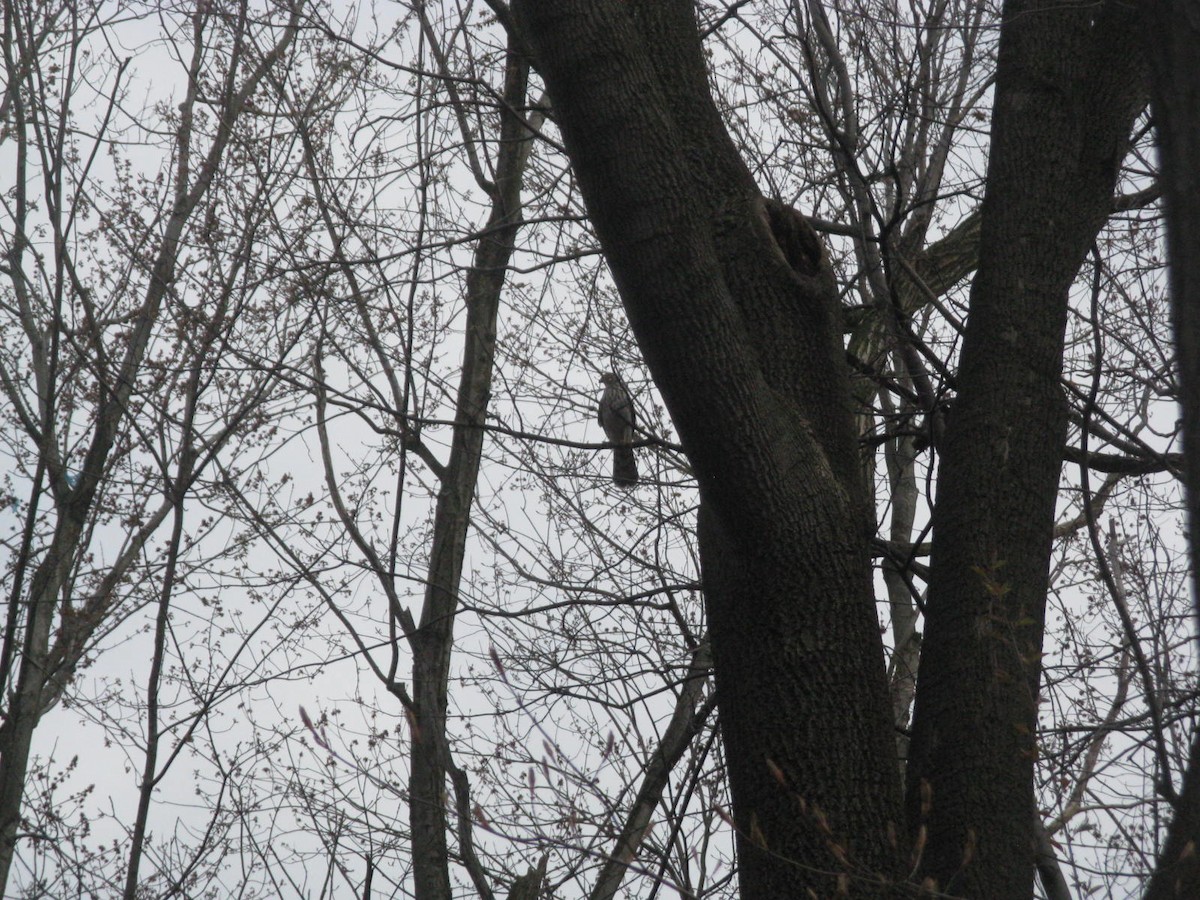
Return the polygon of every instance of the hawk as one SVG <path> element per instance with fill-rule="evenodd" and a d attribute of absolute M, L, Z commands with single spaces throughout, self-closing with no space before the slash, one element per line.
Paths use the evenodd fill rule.
<path fill-rule="evenodd" d="M 616 374 L 609 372 L 601 375 L 601 381 L 604 386 L 598 409 L 598 420 L 609 442 L 622 445 L 613 448 L 613 483 L 622 487 L 631 487 L 637 483 L 639 476 L 633 447 L 635 416 L 632 400 L 625 386 Z"/>

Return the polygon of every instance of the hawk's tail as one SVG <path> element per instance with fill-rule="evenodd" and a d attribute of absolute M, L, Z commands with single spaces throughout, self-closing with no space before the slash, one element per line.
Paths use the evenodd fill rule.
<path fill-rule="evenodd" d="M 613 472 L 612 477 L 614 484 L 623 487 L 631 487 L 637 484 L 639 477 L 635 454 L 632 447 L 618 447 L 613 449 Z"/>

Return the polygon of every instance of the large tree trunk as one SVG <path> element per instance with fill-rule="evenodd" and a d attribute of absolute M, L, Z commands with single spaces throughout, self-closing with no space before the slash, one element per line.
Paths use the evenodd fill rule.
<path fill-rule="evenodd" d="M 988 174 L 982 212 L 980 257 L 939 474 L 925 630 L 907 778 L 910 830 L 928 837 L 919 873 L 952 895 L 1029 898 L 1032 888 L 1035 848 L 1033 774 L 1042 633 L 1055 508 L 1068 408 L 1060 385 L 1069 288 L 1108 211 L 1134 117 L 1145 103 L 1133 12 L 1121 5 L 1010 0 L 1004 9 Z"/>
<path fill-rule="evenodd" d="M 801 896 L 807 887 L 824 897 L 845 881 L 861 892 L 895 878 L 898 869 L 899 791 L 890 711 L 866 545 L 868 530 L 832 273 L 814 232 L 785 209 L 763 201 L 731 143 L 709 94 L 691 0 L 514 2 L 523 34 L 533 47 L 591 216 L 641 347 L 698 476 L 701 494 L 700 554 L 737 834 L 743 897 Z"/>
<path fill-rule="evenodd" d="M 804 222 L 759 199 L 710 101 L 691 2 L 523 1 L 513 4 L 546 81 L 583 194 L 638 339 L 700 480 L 702 566 L 739 848 L 743 897 L 778 897 L 845 886 L 860 894 L 895 878 L 902 847 L 895 835 L 896 770 L 865 544 L 866 524 L 830 271 L 819 244 Z M 1133 119 L 1143 102 L 1138 56 L 1130 45 L 1133 14 L 1117 5 L 1019 3 L 1007 8 L 977 280 L 939 488 L 933 577 L 908 787 L 911 829 L 922 852 L 920 875 L 967 896 L 1028 897 L 1033 877 L 1033 737 L 1048 559 L 1067 408 L 1059 387 L 1069 287 L 1106 214 Z"/>

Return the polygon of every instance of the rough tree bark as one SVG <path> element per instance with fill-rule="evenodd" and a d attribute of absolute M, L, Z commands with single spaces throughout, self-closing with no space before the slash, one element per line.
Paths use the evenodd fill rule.
<path fill-rule="evenodd" d="M 702 565 L 745 898 L 847 889 L 860 894 L 895 882 L 904 841 L 896 835 L 896 781 L 882 662 L 865 554 L 865 518 L 828 262 L 807 225 L 759 198 L 711 103 L 691 2 L 522 1 L 513 5 L 545 80 L 586 202 L 642 349 L 700 479 Z M 1138 54 L 1131 45 L 1132 13 L 1117 5 L 1014 3 L 1007 6 L 988 193 L 982 220 L 980 262 L 940 491 L 940 535 L 927 632 L 910 777 L 910 826 L 923 852 L 920 875 L 973 896 L 1029 896 L 1033 875 L 1032 746 L 1046 574 L 1067 408 L 1058 386 L 1069 286 L 1108 209 L 1130 127 L 1143 99 Z"/>
<path fill-rule="evenodd" d="M 737 830 L 744 897 L 800 896 L 807 887 L 827 896 L 843 881 L 861 893 L 898 876 L 900 809 L 889 701 L 870 580 L 867 523 L 833 280 L 827 259 L 808 224 L 762 199 L 728 137 L 707 88 L 704 63 L 691 0 L 618 3 L 605 0 L 513 3 L 518 23 L 537 56 L 582 192 L 646 360 L 672 414 L 699 479 L 701 495 L 701 555 L 720 710 Z"/>
<path fill-rule="evenodd" d="M 924 637 L 906 782 L 910 830 L 926 829 L 928 841 L 919 871 L 944 891 L 971 896 L 1026 898 L 1031 895 L 1035 844 L 1033 774 L 1041 644 L 1057 488 L 1069 410 L 1060 386 L 1069 287 L 1108 212 L 1133 121 L 1146 99 L 1134 10 L 1116 2 L 1101 4 L 1009 0 L 1003 12 L 989 165 L 982 211 L 979 260 L 958 372 L 958 386 L 941 458 Z"/>

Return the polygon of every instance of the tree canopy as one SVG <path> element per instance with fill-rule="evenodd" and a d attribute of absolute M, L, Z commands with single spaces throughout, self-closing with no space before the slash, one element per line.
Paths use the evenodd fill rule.
<path fill-rule="evenodd" d="M 722 896 L 1183 897 L 1197 890 L 1200 773 L 1188 508 L 1197 470 L 1200 105 L 1195 4 L 842 0 L 529 0 L 368 6 L 317 2 L 78 3 L 5 0 L 0 146 L 5 171 L 0 289 L 0 558 L 8 600 L 0 657 L 0 880 L 6 896 L 535 897 Z M 596 415 L 605 385 L 625 384 L 634 428 L 611 442 Z M 613 452 L 635 453 L 638 483 L 611 479 Z"/>

